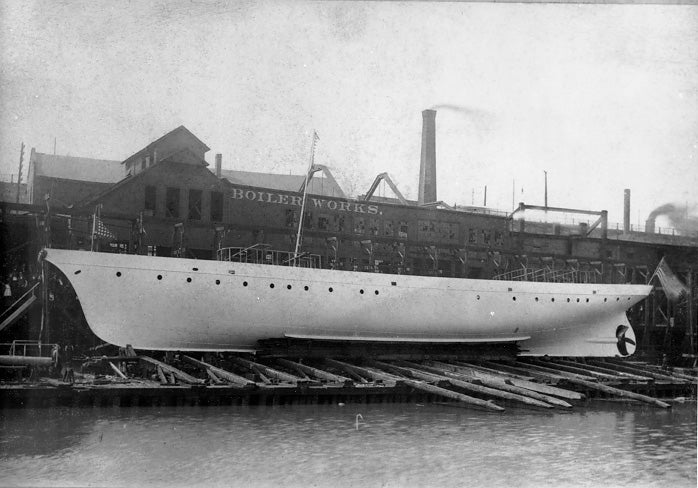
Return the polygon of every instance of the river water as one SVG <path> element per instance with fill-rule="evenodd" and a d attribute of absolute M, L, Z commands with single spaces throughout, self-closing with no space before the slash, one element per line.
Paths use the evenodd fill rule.
<path fill-rule="evenodd" d="M 326 486 L 338 487 L 467 486 L 619 486 L 696 487 L 696 405 L 679 404 L 669 411 L 642 405 L 598 401 L 575 407 L 573 411 L 540 412 L 526 409 L 509 409 L 501 414 L 441 405 L 398 404 L 329 406 L 113 408 L 98 409 L 0 410 L 0 485 L 5 486 Z"/>

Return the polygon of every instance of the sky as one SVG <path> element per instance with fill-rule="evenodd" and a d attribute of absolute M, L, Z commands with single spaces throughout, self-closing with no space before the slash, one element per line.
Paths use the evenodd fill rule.
<path fill-rule="evenodd" d="M 377 174 L 386 171 L 408 199 L 417 197 L 423 109 L 436 108 L 437 197 L 447 203 L 482 205 L 487 185 L 487 206 L 509 211 L 521 201 L 534 206 L 544 204 L 544 170 L 548 175 L 548 205 L 609 211 L 609 222 L 623 222 L 623 189 L 631 189 L 631 223 L 643 223 L 653 209 L 668 202 L 698 215 L 698 5 L 513 4 L 509 3 L 263 1 L 259 2 L 174 1 L 57 1 L 5 0 L 0 2 L 0 172 L 5 180 L 16 174 L 21 143 L 40 152 L 56 154 L 122 160 L 173 128 L 183 124 L 211 148 L 206 159 L 212 164 L 216 153 L 222 153 L 224 169 L 302 174 L 308 166 L 313 130 L 320 136 L 314 162 L 328 166 L 348 194 L 364 194 Z"/>

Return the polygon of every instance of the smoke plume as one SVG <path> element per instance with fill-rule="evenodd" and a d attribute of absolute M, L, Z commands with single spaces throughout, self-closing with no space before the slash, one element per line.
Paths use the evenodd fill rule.
<path fill-rule="evenodd" d="M 648 215 L 647 222 L 648 230 L 653 231 L 656 219 L 661 216 L 665 216 L 670 222 L 672 227 L 676 229 L 680 234 L 685 235 L 698 233 L 698 208 L 694 207 L 688 208 L 679 204 L 667 203 L 656 208 Z"/>

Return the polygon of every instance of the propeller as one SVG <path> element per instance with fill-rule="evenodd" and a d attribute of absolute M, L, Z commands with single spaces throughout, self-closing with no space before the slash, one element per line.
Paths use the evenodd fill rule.
<path fill-rule="evenodd" d="M 622 356 L 627 356 L 630 354 L 626 344 L 636 345 L 636 342 L 632 339 L 626 337 L 625 335 L 629 328 L 628 326 L 624 325 L 619 325 L 616 330 L 617 347 Z"/>

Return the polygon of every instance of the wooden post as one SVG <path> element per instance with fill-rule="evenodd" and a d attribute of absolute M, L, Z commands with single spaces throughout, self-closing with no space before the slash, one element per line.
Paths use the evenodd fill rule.
<path fill-rule="evenodd" d="M 343 383 L 351 380 L 348 378 L 330 373 L 322 370 L 305 365 L 285 359 L 279 357 L 276 361 L 284 366 L 295 369 L 298 371 L 306 373 L 318 378 L 332 382 Z"/>
<path fill-rule="evenodd" d="M 241 386 L 253 386 L 255 383 L 243 377 L 223 369 L 185 355 L 183 355 L 182 359 L 188 362 L 204 369 L 208 372 L 209 376 L 211 372 L 216 376 L 224 379 L 234 384 Z"/>
<path fill-rule="evenodd" d="M 417 369 L 402 367 L 378 361 L 370 361 L 380 367 L 395 371 L 401 374 L 411 375 L 419 379 L 426 381 L 447 381 L 454 386 L 468 391 L 516 402 L 523 403 L 527 405 L 543 408 L 554 408 L 551 404 L 536 399 L 489 386 L 481 386 L 471 381 L 466 381 L 441 374 L 429 373 L 424 372 Z"/>
<path fill-rule="evenodd" d="M 264 365 L 245 359 L 238 357 L 233 357 L 232 360 L 241 365 L 250 369 L 256 369 L 266 375 L 277 379 L 277 380 L 295 383 L 301 380 L 301 378 L 295 376 L 284 372 L 279 371 Z"/>
<path fill-rule="evenodd" d="M 162 362 L 154 359 L 147 356 L 139 356 L 139 359 L 151 364 L 158 366 L 163 370 L 163 372 L 169 373 L 181 381 L 192 384 L 203 384 L 206 382 L 204 380 L 194 377 L 180 370 Z"/>
<path fill-rule="evenodd" d="M 331 359 L 326 359 L 327 362 L 350 369 L 354 370 L 360 374 L 371 378 L 375 380 L 390 381 L 400 381 L 412 388 L 439 396 L 456 400 L 465 403 L 485 408 L 489 410 L 498 411 L 504 411 L 504 409 L 490 401 L 483 400 L 462 394 L 420 381 L 416 381 L 411 379 L 392 375 L 382 372 L 372 370 Z"/>

